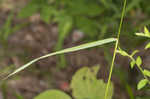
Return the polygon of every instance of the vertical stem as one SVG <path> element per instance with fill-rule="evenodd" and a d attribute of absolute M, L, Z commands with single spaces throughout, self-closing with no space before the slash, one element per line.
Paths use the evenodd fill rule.
<path fill-rule="evenodd" d="M 127 0 L 124 0 L 124 3 L 122 13 L 119 27 L 118 31 L 117 40 L 115 44 L 115 47 L 112 61 L 110 70 L 109 74 L 110 72 L 109 76 L 106 88 L 105 93 L 105 98 L 103 99 L 107 99 L 109 87 L 110 87 L 110 83 L 111 79 L 114 66 L 115 59 L 116 57 L 117 50 L 119 42 L 120 35 L 123 22 L 123 19 L 125 14 L 126 4 Z"/>
<path fill-rule="evenodd" d="M 143 74 L 144 78 L 148 80 L 148 84 L 150 84 L 150 82 L 148 78 L 144 73 L 143 68 L 142 70 L 141 66 L 139 66 L 136 62 L 136 61 L 132 56 L 128 56 L 131 60 L 135 61 L 136 64 L 141 73 Z"/>

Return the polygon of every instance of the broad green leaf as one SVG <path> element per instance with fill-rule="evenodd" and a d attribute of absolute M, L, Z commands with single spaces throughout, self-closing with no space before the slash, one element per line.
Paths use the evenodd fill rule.
<path fill-rule="evenodd" d="M 131 69 L 133 69 L 136 63 L 136 62 L 132 60 L 130 63 Z"/>
<path fill-rule="evenodd" d="M 106 82 L 105 84 L 103 80 L 96 79 L 98 78 L 96 76 L 99 69 L 99 66 L 96 66 L 91 69 L 87 68 L 89 67 L 84 67 L 76 72 L 72 79 L 71 83 L 72 93 L 73 97 L 76 99 L 104 99 L 105 92 L 106 86 Z M 112 83 L 111 83 L 109 91 L 109 95 L 107 99 L 112 99 L 113 91 L 113 87 Z"/>
<path fill-rule="evenodd" d="M 143 74 L 149 77 L 150 77 L 150 71 L 145 69 L 143 73 L 145 73 Z"/>
<path fill-rule="evenodd" d="M 149 82 L 148 81 L 147 79 L 144 79 L 142 80 L 138 83 L 137 88 L 139 90 L 143 88 L 145 86 L 147 86 L 145 85 Z"/>
<path fill-rule="evenodd" d="M 35 97 L 34 99 L 71 99 L 71 97 L 65 93 L 61 91 L 57 90 L 48 90 L 44 92 Z"/>
<path fill-rule="evenodd" d="M 141 66 L 142 62 L 142 60 L 140 56 L 138 56 L 136 60 L 136 62 L 137 66 Z"/>
<path fill-rule="evenodd" d="M 84 44 L 70 48 L 65 49 L 63 50 L 57 51 L 53 53 L 48 54 L 35 59 L 31 61 L 17 69 L 13 72 L 10 74 L 5 78 L 3 79 L 6 79 L 11 76 L 23 70 L 28 67 L 32 64 L 42 59 L 52 56 L 61 54 L 68 53 L 81 50 L 93 47 L 105 44 L 116 41 L 116 39 L 114 38 L 110 38 L 102 40 L 101 40 L 89 43 Z"/>
<path fill-rule="evenodd" d="M 148 43 L 145 47 L 146 50 L 150 48 L 150 43 Z"/>

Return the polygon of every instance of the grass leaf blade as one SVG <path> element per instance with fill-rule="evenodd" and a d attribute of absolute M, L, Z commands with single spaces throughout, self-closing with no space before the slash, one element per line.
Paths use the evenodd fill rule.
<path fill-rule="evenodd" d="M 12 76 L 21 71 L 28 67 L 32 64 L 42 59 L 52 56 L 56 55 L 61 54 L 72 52 L 81 50 L 93 47 L 105 44 L 116 41 L 118 40 L 114 38 L 109 38 L 107 39 L 101 40 L 89 43 L 84 44 L 70 48 L 69 48 L 59 51 L 45 55 L 35 59 L 31 61 L 17 69 L 6 77 L 3 79 L 5 80 L 11 76 Z"/>

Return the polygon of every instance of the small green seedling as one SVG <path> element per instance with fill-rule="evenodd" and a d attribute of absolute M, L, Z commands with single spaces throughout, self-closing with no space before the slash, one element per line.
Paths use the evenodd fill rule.
<path fill-rule="evenodd" d="M 143 75 L 144 77 L 145 78 L 140 81 L 139 82 L 137 86 L 138 91 L 139 90 L 146 86 L 148 83 L 150 86 L 150 80 L 147 78 L 150 77 L 150 71 L 145 69 L 142 69 L 142 65 L 141 67 L 142 63 L 142 58 L 139 56 L 138 55 L 136 59 L 135 60 L 134 55 L 140 51 L 138 50 L 133 51 L 131 54 L 129 54 L 125 51 L 120 48 L 117 50 L 117 53 L 121 54 L 122 56 L 126 56 L 130 58 L 128 59 L 131 59 L 130 65 L 132 70 L 136 65 L 140 71 Z M 144 28 L 144 33 L 136 33 L 137 36 L 145 37 L 150 38 L 150 34 L 149 30 L 145 27 Z M 149 47 L 150 49 L 150 41 L 145 47 L 146 51 Z"/>

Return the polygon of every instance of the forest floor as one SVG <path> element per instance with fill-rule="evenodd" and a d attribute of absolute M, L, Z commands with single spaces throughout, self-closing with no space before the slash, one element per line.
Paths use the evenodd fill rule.
<path fill-rule="evenodd" d="M 40 61 L 28 68 L 22 72 L 16 75 L 12 78 L 9 78 L 0 92 L 0 99 L 4 99 L 2 98 L 1 97 L 2 91 L 5 87 L 7 99 L 16 99 L 15 94 L 20 94 L 26 99 L 31 99 L 35 96 L 39 94 L 41 92 L 47 89 L 60 89 L 68 93 L 71 93 L 71 88 L 70 90 L 69 84 L 71 80 L 72 75 L 80 68 L 84 66 L 88 66 L 89 67 L 94 66 L 98 64 L 102 67 L 98 75 L 99 78 L 103 78 L 107 82 L 108 72 L 109 67 L 108 69 L 109 64 L 105 58 L 104 48 L 91 48 L 93 49 L 84 50 L 67 54 L 66 55 L 67 65 L 64 69 L 60 69 L 61 66 L 57 63 L 59 63 L 58 57 L 54 56 L 55 57 L 50 57 L 41 61 Z M 8 38 L 7 45 L 8 45 L 4 50 L 4 45 L 0 45 L 0 53 L 2 57 L 1 58 L 0 68 L 3 69 L 12 65 L 10 64 L 14 64 L 13 68 L 14 67 L 17 68 L 21 66 L 27 62 L 33 59 L 46 54 L 49 53 L 54 52 L 54 49 L 57 42 L 58 33 L 57 26 L 56 24 L 51 24 L 49 25 L 44 23 L 39 19 L 39 15 L 38 14 L 36 15 L 31 17 L 27 19 L 18 19 L 14 17 L 13 24 L 13 25 L 20 24 L 27 22 L 29 24 L 16 32 L 11 34 Z M 124 90 L 126 88 L 123 88 L 120 80 L 117 76 L 113 75 L 113 82 L 115 86 L 115 96 L 113 96 L 117 99 L 123 98 L 120 99 L 125 99 L 129 99 L 128 95 L 127 94 Z M 82 42 L 81 38 L 76 37 L 76 33 L 74 32 L 75 33 L 70 33 L 70 35 L 65 39 L 64 46 L 62 47 L 66 48 L 70 47 L 84 43 L 85 42 Z M 11 2 L 9 6 L 4 4 L 0 9 L 1 13 L 0 14 L 0 27 L 4 24 L 8 16 L 10 11 L 8 10 L 13 9 L 14 6 L 17 7 L 15 3 L 13 6 Z M 118 57 L 116 62 L 116 66 L 123 69 L 127 72 L 129 72 L 128 78 L 133 80 L 132 78 L 133 76 L 131 71 L 130 73 L 128 60 L 129 59 L 121 57 L 123 58 Z M 19 0 L 19 2 L 16 0 L 14 1 L 20 3 L 19 6 L 24 5 L 25 0 Z M 147 57 L 144 56 L 147 53 L 143 53 L 143 57 L 147 62 Z M 112 54 L 113 48 L 112 48 L 108 51 Z M 16 10 L 16 14 L 17 12 L 19 10 Z M 74 42 L 74 39 L 78 39 L 76 40 Z M 135 92 L 137 93 L 135 94 L 141 94 L 139 93 Z M 9 0 L 7 1 L 11 1 L 13 0 Z"/>

